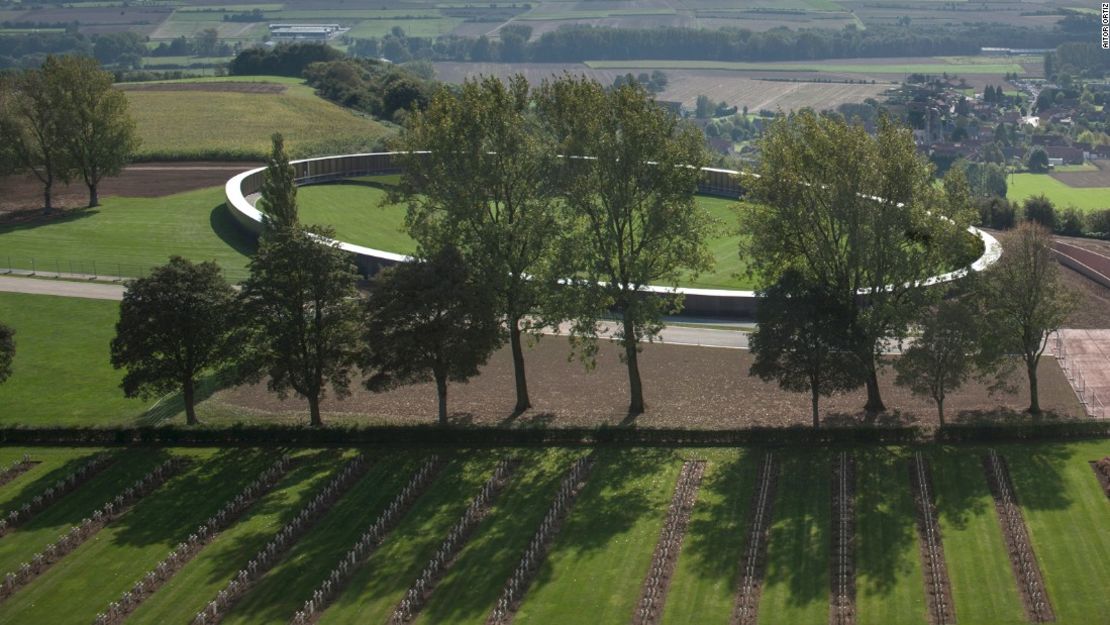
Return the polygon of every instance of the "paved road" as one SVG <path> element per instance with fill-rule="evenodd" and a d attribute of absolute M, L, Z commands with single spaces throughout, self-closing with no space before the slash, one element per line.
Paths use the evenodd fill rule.
<path fill-rule="evenodd" d="M 41 279 L 20 277 L 0 276 L 0 291 L 22 293 L 107 300 L 122 300 L 124 289 L 122 285 L 93 282 L 83 282 L 49 279 Z"/>

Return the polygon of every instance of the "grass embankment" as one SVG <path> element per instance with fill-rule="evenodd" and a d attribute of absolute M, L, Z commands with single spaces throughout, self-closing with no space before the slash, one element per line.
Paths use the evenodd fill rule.
<path fill-rule="evenodd" d="M 517 625 L 532 625 L 573 622 L 588 614 L 590 622 L 599 625 L 628 623 L 634 612 L 640 589 L 649 566 L 681 464 L 673 451 L 641 449 L 634 452 L 599 451 L 598 463 L 554 543 L 547 559 L 542 563 L 531 588 L 525 596 L 514 621 Z"/>
<path fill-rule="evenodd" d="M 33 269 L 45 276 L 71 272 L 111 277 L 135 277 L 147 274 L 151 267 L 166 263 L 171 255 L 179 255 L 194 261 L 215 261 L 230 280 L 239 281 L 246 277 L 248 258 L 256 245 L 234 221 L 224 206 L 224 196 L 222 186 L 156 198 L 107 197 L 99 208 L 72 211 L 55 218 L 0 226 L 0 268 Z"/>
<path fill-rule="evenodd" d="M 344 241 L 384 251 L 407 254 L 414 252 L 416 245 L 404 230 L 406 208 L 402 205 L 382 205 L 386 192 L 384 187 L 396 182 L 396 176 L 362 178 L 338 183 L 305 186 L 297 191 L 301 218 L 304 222 L 331 226 L 335 228 L 337 237 Z M 698 206 L 707 211 L 718 223 L 708 245 L 716 261 L 713 270 L 695 277 L 684 275 L 679 282 L 680 286 L 711 288 L 752 289 L 751 279 L 741 274 L 747 265 L 739 255 L 740 236 L 737 232 L 737 202 L 722 198 L 699 196 L 697 200 Z"/>
<path fill-rule="evenodd" d="M 119 313 L 118 302 L 35 295 L 0 293 L 0 320 L 14 328 L 17 347 L 12 376 L 0 388 L 0 425 L 46 426 L 50 425 L 79 426 L 121 424 L 130 423 L 143 412 L 147 402 L 125 398 L 120 387 L 122 373 L 113 369 L 109 362 L 109 345 Z"/>
<path fill-rule="evenodd" d="M 1020 173 L 1010 176 L 1007 195 L 1010 200 L 1019 202 L 1029 197 L 1043 194 L 1054 203 L 1058 210 L 1071 206 L 1084 211 L 1110 209 L 1110 187 L 1071 187 L 1047 174 Z"/>
<path fill-rule="evenodd" d="M 364 151 L 378 145 L 382 139 L 393 132 L 389 126 L 321 98 L 300 80 L 271 77 L 245 77 L 233 76 L 203 80 L 176 81 L 167 84 L 182 84 L 182 89 L 174 91 L 165 86 L 155 90 L 129 84 L 125 89 L 142 143 L 136 154 L 137 158 L 148 160 L 261 160 L 270 152 L 270 135 L 279 131 L 285 136 L 287 148 L 294 157 L 313 156 Z M 253 93 L 224 90 L 219 83 L 243 83 L 275 83 L 284 89 L 277 93 L 258 92 Z M 196 82 L 210 85 L 209 89 L 197 89 Z"/>
<path fill-rule="evenodd" d="M 185 473 L 175 477 L 136 504 L 134 508 L 54 565 L 25 588 L 0 605 L 0 623 L 49 623 L 53 625 L 88 625 L 97 613 L 127 590 L 202 522 L 251 481 L 271 460 L 272 454 L 253 451 L 231 450 L 216 452 L 201 450 L 174 451 L 197 457 L 199 462 Z"/>
<path fill-rule="evenodd" d="M 301 464 L 294 469 L 269 493 L 248 510 L 238 522 L 218 535 L 215 539 L 153 596 L 147 599 L 128 619 L 129 623 L 160 625 L 164 623 L 188 623 L 249 561 L 288 522 L 318 493 L 351 454 L 332 451 L 310 451 L 297 454 Z"/>

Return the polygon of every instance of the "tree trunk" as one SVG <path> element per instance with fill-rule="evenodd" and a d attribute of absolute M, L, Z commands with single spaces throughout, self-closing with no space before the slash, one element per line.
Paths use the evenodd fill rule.
<path fill-rule="evenodd" d="M 447 424 L 447 382 L 446 375 L 437 374 L 435 375 L 438 403 L 438 425 L 444 428 Z"/>
<path fill-rule="evenodd" d="M 195 409 L 195 386 L 194 379 L 190 376 L 184 380 L 182 391 L 187 423 L 189 425 L 197 425 L 199 422 L 196 416 Z"/>
<path fill-rule="evenodd" d="M 935 398 L 937 406 L 938 412 L 939 425 L 943 428 L 945 426 L 944 405 L 944 397 L 942 396 L 938 398 Z"/>
<path fill-rule="evenodd" d="M 519 415 L 531 407 L 526 378 L 522 347 L 521 332 L 519 325 L 519 318 L 513 318 L 509 320 L 510 326 L 510 339 L 514 370 L 516 397 L 516 403 L 513 413 Z"/>
<path fill-rule="evenodd" d="M 1029 383 L 1030 403 L 1028 410 L 1029 414 L 1038 415 L 1042 412 L 1039 405 L 1039 394 L 1037 372 L 1037 365 L 1036 361 L 1027 359 L 1027 371 Z"/>
<path fill-rule="evenodd" d="M 879 388 L 876 369 L 872 366 L 869 370 L 866 381 L 867 399 L 864 409 L 869 415 L 877 414 L 885 411 L 885 406 L 882 400 Z"/>
<path fill-rule="evenodd" d="M 49 214 L 53 211 L 52 200 L 52 182 L 44 183 L 44 189 L 43 193 L 44 201 L 44 214 Z"/>
<path fill-rule="evenodd" d="M 89 195 L 88 207 L 91 208 L 96 207 L 100 205 L 99 200 L 98 190 L 98 186 L 95 182 L 88 185 Z"/>
<path fill-rule="evenodd" d="M 819 406 L 819 396 L 817 384 L 811 384 L 811 403 L 813 427 L 816 429 L 820 427 Z"/>
<path fill-rule="evenodd" d="M 310 413 L 310 425 L 313 427 L 321 427 L 323 424 L 320 412 L 319 399 L 319 394 L 312 394 L 308 398 Z"/>
<path fill-rule="evenodd" d="M 629 377 L 630 393 L 629 416 L 635 416 L 643 413 L 645 409 L 641 379 L 638 364 L 638 346 L 636 328 L 630 328 L 628 322 L 624 321 L 624 342 L 626 362 Z"/>

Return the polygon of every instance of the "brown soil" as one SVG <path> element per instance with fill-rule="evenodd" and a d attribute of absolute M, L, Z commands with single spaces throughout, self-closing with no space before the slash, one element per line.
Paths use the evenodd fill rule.
<path fill-rule="evenodd" d="M 837 461 L 831 468 L 831 518 L 835 520 L 836 525 L 830 530 L 830 594 L 829 621 L 830 625 L 854 625 L 856 613 L 855 606 L 855 508 L 854 504 L 855 492 L 855 464 L 852 458 L 843 451 Z"/>
<path fill-rule="evenodd" d="M 193 190 L 223 185 L 235 174 L 261 165 L 249 162 L 175 162 L 171 163 L 138 163 L 126 167 L 120 175 L 103 181 L 100 190 L 101 199 L 111 196 L 138 197 L 160 197 Z M 40 218 L 41 214 L 42 198 L 42 184 L 32 175 L 0 177 L 0 223 L 16 219 Z M 66 209 L 84 208 L 87 204 L 88 198 L 87 188 L 79 180 L 69 184 L 56 184 L 54 188 L 54 202 L 56 207 Z"/>
<path fill-rule="evenodd" d="M 1093 188 L 1110 187 L 1110 161 L 1106 160 L 1098 160 L 1093 163 L 1098 167 L 1098 171 L 1078 172 L 1061 172 L 1049 174 L 1054 178 L 1070 187 L 1079 188 Z M 1108 197 L 1105 208 L 1110 208 L 1110 199 Z"/>
<path fill-rule="evenodd" d="M 262 82 L 173 82 L 171 83 L 123 83 L 116 85 L 120 90 L 127 91 L 175 92 L 179 91 L 266 94 L 276 94 L 285 93 L 287 86 L 279 84 Z"/>
<path fill-rule="evenodd" d="M 1080 301 L 1076 309 L 1068 318 L 1065 327 L 1075 329 L 1102 329 L 1110 327 L 1110 290 L 1086 277 L 1074 270 L 1061 266 L 1061 275 L 1065 284 L 1079 297 Z"/>
<path fill-rule="evenodd" d="M 930 625 L 945 625 L 956 622 L 952 600 L 950 580 L 947 571 L 942 538 L 934 496 L 934 490 L 928 460 L 919 454 L 909 465 L 911 487 L 915 504 L 916 527 L 917 527 L 929 616 Z"/>
<path fill-rule="evenodd" d="M 625 366 L 619 362 L 619 350 L 609 342 L 601 344 L 596 368 L 588 373 L 578 361 L 568 361 L 569 347 L 564 337 L 544 337 L 525 357 L 533 408 L 516 417 L 511 416 L 515 403 L 511 350 L 502 348 L 470 383 L 449 386 L 449 419 L 454 425 L 581 427 L 627 423 L 628 382 Z M 783 392 L 776 384 L 764 382 L 747 374 L 753 358 L 744 350 L 653 344 L 645 346 L 640 362 L 648 410 L 633 421 L 637 426 L 703 429 L 733 429 L 761 426 L 807 426 L 811 420 L 808 394 Z M 340 401 L 329 395 L 322 406 L 330 423 L 342 423 L 433 424 L 438 407 L 433 383 L 410 386 L 375 395 L 354 383 L 352 396 Z M 888 366 L 881 375 L 880 384 L 889 412 L 872 419 L 863 414 L 865 390 L 822 399 L 822 423 L 839 426 L 861 424 L 936 424 L 935 405 L 893 385 L 894 373 Z M 307 417 L 307 403 L 297 398 L 280 399 L 262 383 L 222 390 L 203 405 L 203 416 L 211 421 L 245 418 L 273 422 L 301 422 Z M 1003 419 L 1010 423 L 1031 418 L 1020 413 L 1029 405 L 1026 391 L 992 397 L 983 385 L 971 382 L 946 400 L 946 409 L 954 422 Z M 1083 417 L 1083 409 L 1054 359 L 1042 358 L 1040 373 L 1041 407 L 1051 414 L 1048 419 Z"/>
<path fill-rule="evenodd" d="M 983 455 L 982 460 L 988 485 L 994 500 L 998 517 L 1027 619 L 1034 623 L 1051 622 L 1055 620 L 1042 573 L 1030 540 L 1026 523 L 1017 502 L 1006 460 L 1000 455 L 996 455 L 1001 477 L 994 471 L 991 455 Z M 1023 567 L 1023 561 L 1029 565 Z"/>
<path fill-rule="evenodd" d="M 765 455 L 757 480 L 758 486 L 753 493 L 748 509 L 748 539 L 740 563 L 739 580 L 729 625 L 752 625 L 757 622 L 763 579 L 767 562 L 767 548 L 778 479 L 778 466 L 774 463 L 773 454 L 769 452 Z"/>

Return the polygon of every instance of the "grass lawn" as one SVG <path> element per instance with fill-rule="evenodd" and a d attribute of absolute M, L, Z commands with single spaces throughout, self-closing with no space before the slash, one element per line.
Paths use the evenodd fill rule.
<path fill-rule="evenodd" d="M 913 73 L 938 74 L 945 72 L 963 75 L 980 74 L 1002 74 L 1013 72 L 1024 74 L 1025 70 L 1021 65 L 1003 60 L 993 63 L 821 63 L 773 62 L 746 62 L 683 60 L 632 60 L 624 61 L 597 60 L 584 62 L 590 69 L 609 69 L 618 70 L 648 68 L 653 69 L 723 70 L 744 71 L 809 72 L 859 73 L 864 74 L 909 74 Z"/>
<path fill-rule="evenodd" d="M 908 457 L 903 449 L 875 447 L 861 449 L 855 453 L 857 480 L 856 484 L 857 536 L 857 624 L 862 625 L 925 625 L 928 620 L 922 568 L 915 523 L 915 507 L 909 482 Z"/>
<path fill-rule="evenodd" d="M 255 242 L 244 234 L 225 209 L 222 186 L 156 198 L 107 197 L 100 208 L 72 211 L 52 220 L 0 226 L 0 268 L 33 269 L 49 276 L 57 271 L 128 277 L 145 275 L 152 266 L 165 264 L 174 253 L 196 261 L 210 260 L 219 264 L 229 279 L 239 281 L 247 276 L 248 254 L 253 253 Z"/>
<path fill-rule="evenodd" d="M 533 625 L 574 622 L 587 614 L 593 625 L 626 625 L 633 615 L 641 586 L 648 569 L 681 464 L 671 450 L 643 449 L 634 451 L 602 451 L 590 479 L 557 537 L 548 557 L 542 564 L 514 620 L 517 625 Z"/>
<path fill-rule="evenodd" d="M 19 507 L 89 460 L 98 451 L 90 449 L 18 447 L 0 448 L 0 465 L 7 467 L 27 453 L 33 461 L 40 462 L 12 480 L 0 487 L 0 516 L 5 515 L 10 511 Z"/>
<path fill-rule="evenodd" d="M 982 449 L 965 447 L 952 448 L 934 448 L 931 458 L 936 499 L 946 561 L 951 582 L 957 622 L 967 624 L 990 623 L 1000 625 L 1015 625 L 1026 622 L 992 498 L 989 491 L 980 460 Z"/>
<path fill-rule="evenodd" d="M 404 231 L 406 208 L 402 205 L 380 205 L 386 193 L 381 187 L 397 177 L 387 177 L 369 177 L 336 183 L 306 186 L 297 190 L 301 218 L 304 222 L 332 226 L 341 240 L 385 251 L 400 253 L 413 253 L 415 244 Z M 718 222 L 717 231 L 708 244 L 716 260 L 715 269 L 696 278 L 686 275 L 680 281 L 681 286 L 742 289 L 753 287 L 750 279 L 740 274 L 745 270 L 746 264 L 739 256 L 740 235 L 736 232 L 738 203 L 724 198 L 698 196 L 698 205 L 709 212 Z"/>
<path fill-rule="evenodd" d="M 0 623 L 49 623 L 53 625 L 88 625 L 97 613 L 129 588 L 202 522 L 251 481 L 271 462 L 269 453 L 233 449 L 224 451 L 192 450 L 177 452 L 197 456 L 201 461 L 138 502 L 133 509 L 98 533 L 0 606 Z"/>
<path fill-rule="evenodd" d="M 0 540 L 0 575 L 17 569 L 21 563 L 29 561 L 31 557 L 67 531 L 70 527 L 79 523 L 136 481 L 166 458 L 164 452 L 151 449 L 124 451 L 115 463 L 73 492 L 63 497 L 42 511 L 26 523 Z"/>
<path fill-rule="evenodd" d="M 1071 206 L 1086 211 L 1110 208 L 1110 187 L 1093 187 L 1087 188 L 1071 187 L 1046 174 L 1020 173 L 1008 177 L 1008 198 L 1013 201 L 1021 201 L 1028 197 L 1043 194 L 1055 204 L 1058 210 Z"/>
<path fill-rule="evenodd" d="M 283 93 L 249 93 L 209 90 L 158 91 L 129 89 L 125 91 L 143 143 L 137 153 L 138 158 L 218 159 L 262 159 L 269 152 L 271 135 L 279 131 L 285 136 L 287 148 L 294 157 L 364 151 L 374 146 L 393 131 L 383 124 L 318 97 L 309 86 L 273 79 L 285 85 Z M 242 76 L 205 82 L 244 82 Z"/>
<path fill-rule="evenodd" d="M 397 604 L 422 570 L 482 485 L 491 475 L 496 458 L 486 451 L 453 460 L 382 544 L 354 574 L 350 582 L 319 621 L 320 625 L 386 623 Z M 373 517 L 367 517 L 363 529 L 373 521 Z"/>
<path fill-rule="evenodd" d="M 144 602 L 128 619 L 129 623 L 157 625 L 165 623 L 187 624 L 265 544 L 310 501 L 333 476 L 345 458 L 353 454 L 330 451 L 309 451 L 298 454 L 300 463 L 269 493 L 248 510 L 238 522 L 219 534 L 212 542 L 155 594 Z"/>
<path fill-rule="evenodd" d="M 15 328 L 17 349 L 11 378 L 0 387 L 0 425 L 26 425 L 31 426 L 113 424 L 129 423 L 142 413 L 148 404 L 142 400 L 125 398 L 119 386 L 123 374 L 109 365 L 109 345 L 119 313 L 118 302 L 35 295 L 0 293 L 0 320 Z"/>
<path fill-rule="evenodd" d="M 757 451 L 711 450 L 696 454 L 707 458 L 708 462 L 665 604 L 662 623 L 666 625 L 681 625 L 698 622 L 727 623 L 732 612 L 740 565 L 740 555 L 746 547 L 748 511 L 761 454 Z"/>
<path fill-rule="evenodd" d="M 759 624 L 776 625 L 787 623 L 826 623 L 828 616 L 829 595 L 830 505 L 830 455 L 822 450 L 798 453 L 775 453 L 780 470 L 768 542 L 767 566 L 759 610 Z"/>
<path fill-rule="evenodd" d="M 234 608 L 222 622 L 228 624 L 285 625 L 368 527 L 407 482 L 411 473 L 419 464 L 418 458 L 411 456 L 378 456 L 378 462 L 334 506 L 309 533 L 302 537 L 280 562 L 266 574 Z"/>
<path fill-rule="evenodd" d="M 1110 501 L 1101 489 L 1088 462 L 1110 455 L 1110 441 L 1093 441 L 1066 445 L 1013 446 L 1002 450 L 1009 463 L 1015 488 L 1039 563 L 1043 572 L 1059 625 L 1082 625 L 1110 617 L 1110 567 L 1092 565 L 1110 563 L 1110 532 L 1106 525 L 1110 512 Z"/>
<path fill-rule="evenodd" d="M 561 481 L 574 458 L 582 453 L 568 450 L 553 450 L 535 451 L 528 450 L 518 453 L 523 462 L 483 522 L 476 530 L 470 543 L 464 548 L 455 564 L 444 576 L 415 622 L 424 625 L 483 625 L 509 577 L 517 566 L 524 551 L 550 506 Z"/>

